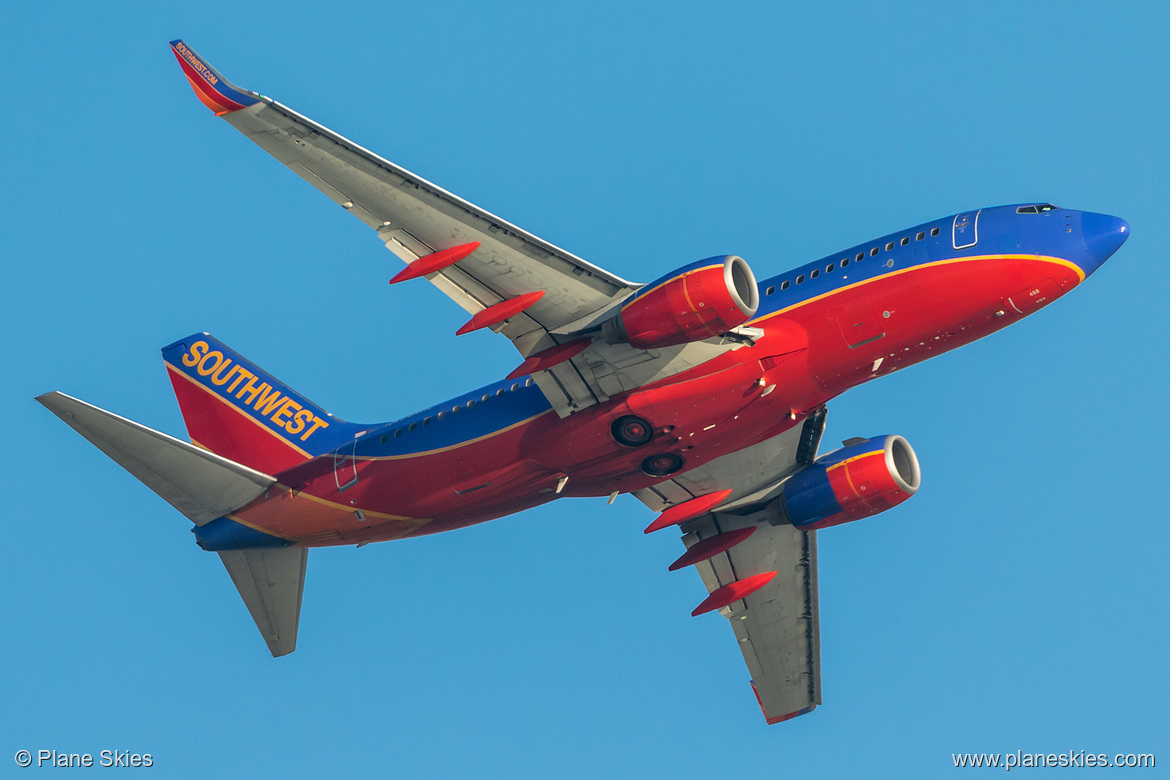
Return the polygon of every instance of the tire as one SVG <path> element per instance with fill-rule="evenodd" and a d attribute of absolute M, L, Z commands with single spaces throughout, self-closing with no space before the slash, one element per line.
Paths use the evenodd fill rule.
<path fill-rule="evenodd" d="M 627 415 L 615 419 L 611 426 L 611 433 L 616 442 L 624 446 L 634 448 L 643 446 L 651 441 L 654 435 L 653 426 L 646 420 L 640 417 L 632 415 Z"/>
<path fill-rule="evenodd" d="M 675 453 L 661 453 L 649 457 L 644 460 L 641 467 L 644 473 L 653 477 L 664 477 L 677 472 L 683 468 L 685 461 L 681 456 Z"/>

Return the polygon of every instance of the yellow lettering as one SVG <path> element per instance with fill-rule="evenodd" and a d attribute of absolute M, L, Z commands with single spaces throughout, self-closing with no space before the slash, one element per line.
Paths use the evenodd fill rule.
<path fill-rule="evenodd" d="M 238 365 L 233 365 L 233 361 L 229 358 L 225 358 L 221 366 L 211 377 L 211 381 L 217 386 L 221 386 L 227 383 L 230 378 L 236 374 L 239 369 Z M 224 373 L 224 371 L 228 366 L 233 366 L 231 371 Z"/>
<path fill-rule="evenodd" d="M 243 379 L 248 378 L 254 378 L 255 375 L 243 368 L 237 365 L 239 372 L 236 378 L 227 389 L 226 392 L 230 394 L 235 392 L 236 388 Z"/>
<path fill-rule="evenodd" d="M 203 376 L 207 376 L 215 372 L 223 362 L 224 358 L 223 354 L 217 350 L 207 353 L 200 361 L 197 368 L 198 373 Z M 215 361 L 214 366 L 208 367 L 208 364 L 213 357 Z"/>
<path fill-rule="evenodd" d="M 278 426 L 287 427 L 291 420 L 286 422 L 283 418 L 289 414 L 301 409 L 301 405 L 290 398 L 286 397 L 283 403 L 271 417 L 273 423 Z"/>
<path fill-rule="evenodd" d="M 249 395 L 249 399 L 243 403 L 250 405 L 261 390 L 268 387 L 268 383 L 262 383 L 256 386 L 255 381 L 258 377 L 253 376 L 248 379 L 247 383 L 236 395 L 236 397 L 242 399 L 245 394 Z"/>
<path fill-rule="evenodd" d="M 269 416 L 278 406 L 283 398 L 282 394 L 273 388 L 260 392 L 259 398 L 253 404 L 256 409 L 264 416 Z"/>
<path fill-rule="evenodd" d="M 192 345 L 190 352 L 183 355 L 182 360 L 183 364 L 189 367 L 193 367 L 198 364 L 206 352 L 209 348 L 208 342 L 200 341 Z"/>
<path fill-rule="evenodd" d="M 319 428 L 328 428 L 329 423 L 314 415 L 312 420 L 313 424 L 300 438 L 301 441 L 305 441 Z"/>
<path fill-rule="evenodd" d="M 291 436 L 302 432 L 308 422 L 312 420 L 314 416 L 310 410 L 302 409 L 296 412 L 294 416 L 285 427 L 287 431 Z"/>

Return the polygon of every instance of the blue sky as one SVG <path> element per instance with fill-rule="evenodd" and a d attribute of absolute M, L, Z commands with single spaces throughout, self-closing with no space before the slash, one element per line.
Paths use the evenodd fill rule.
<path fill-rule="evenodd" d="M 317 3 L 202 3 L 174 10 L 153 3 L 16 5 L 0 31 L 5 283 L 0 288 L 0 385 L 7 498 L 0 682 L 0 767 L 19 749 L 151 752 L 156 777 L 388 774 L 454 777 L 940 776 L 956 752 L 1151 752 L 1170 764 L 1167 591 L 1170 526 L 1161 496 L 1169 474 L 1165 297 L 1170 278 L 1158 238 L 1167 226 L 1167 10 L 1156 4 L 998 3 L 949 9 L 913 4 L 804 6 L 630 4 L 382 4 L 357 1 L 335 10 Z M 820 534 L 824 706 L 808 717 L 766 728 L 729 628 L 719 616 L 688 617 L 705 592 L 694 573 L 665 571 L 682 549 L 670 533 L 642 536 L 651 513 L 633 499 L 566 501 L 448 535 L 311 554 L 297 653 L 273 661 L 217 559 L 196 549 L 187 521 L 31 400 L 56 388 L 175 435 L 185 432 L 157 349 L 177 338 L 205 329 L 342 417 L 390 420 L 501 376 L 519 362 L 508 342 L 485 332 L 454 338 L 466 315 L 427 284 L 386 286 L 400 266 L 371 233 L 211 114 L 194 98 L 166 44 L 181 36 L 231 80 L 274 97 L 430 180 L 626 278 L 643 281 L 706 255 L 738 253 L 764 277 L 905 226 L 976 207 L 1035 200 L 1125 216 L 1134 236 L 1085 286 L 1012 329 L 849 393 L 831 404 L 826 445 L 854 435 L 904 434 L 921 458 L 925 484 L 914 500 L 884 515 Z"/>

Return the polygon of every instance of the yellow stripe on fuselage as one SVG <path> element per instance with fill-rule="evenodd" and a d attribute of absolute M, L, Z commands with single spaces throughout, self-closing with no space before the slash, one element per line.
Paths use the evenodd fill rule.
<path fill-rule="evenodd" d="M 794 310 L 843 292 L 855 289 L 874 282 L 917 271 L 953 264 L 989 260 L 1033 260 L 1051 263 L 1075 270 L 1080 284 L 1086 278 L 1083 270 L 1073 262 L 1058 257 L 1022 254 L 1004 254 L 1002 255 L 986 255 L 945 259 L 891 271 L 841 287 L 836 288 L 749 321 L 749 324 L 759 323 L 773 317 L 789 313 Z"/>

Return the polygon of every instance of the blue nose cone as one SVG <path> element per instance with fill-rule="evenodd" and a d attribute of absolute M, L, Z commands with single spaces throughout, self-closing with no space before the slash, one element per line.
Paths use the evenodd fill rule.
<path fill-rule="evenodd" d="M 1081 218 L 1081 231 L 1088 255 L 1090 267 L 1085 269 L 1089 274 L 1093 272 L 1120 248 L 1130 235 L 1130 225 L 1121 218 L 1103 214 L 1084 212 Z"/>

